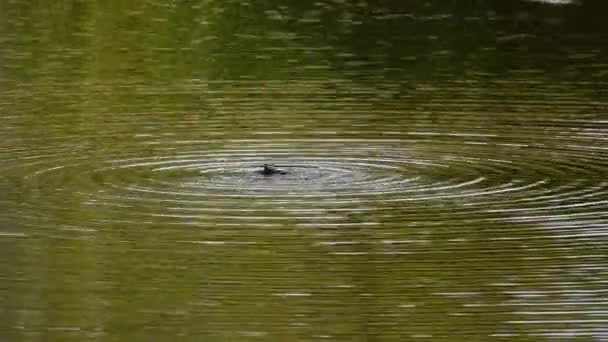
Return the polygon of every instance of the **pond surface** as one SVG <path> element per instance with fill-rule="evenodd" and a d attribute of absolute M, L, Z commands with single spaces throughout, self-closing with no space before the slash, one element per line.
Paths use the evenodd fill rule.
<path fill-rule="evenodd" d="M 386 2 L 383 6 L 366 1 L 131 1 L 39 1 L 1 0 L 0 13 L 0 340 L 5 341 L 552 341 L 608 341 L 608 26 L 604 18 L 608 5 L 590 1 Z M 263 163 L 273 163 L 289 173 L 265 177 L 258 173 Z"/>

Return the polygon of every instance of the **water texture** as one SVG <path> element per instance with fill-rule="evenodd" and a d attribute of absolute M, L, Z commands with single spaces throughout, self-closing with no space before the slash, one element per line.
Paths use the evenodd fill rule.
<path fill-rule="evenodd" d="M 589 1 L 490 1 L 483 4 L 412 1 L 407 3 L 264 1 L 117 2 L 69 1 L 42 3 L 0 0 L 0 341 L 320 341 L 608 341 L 608 58 L 605 47 L 608 31 L 603 15 L 607 5 Z M 288 173 L 266 176 L 259 174 L 263 163 L 272 163 Z"/>

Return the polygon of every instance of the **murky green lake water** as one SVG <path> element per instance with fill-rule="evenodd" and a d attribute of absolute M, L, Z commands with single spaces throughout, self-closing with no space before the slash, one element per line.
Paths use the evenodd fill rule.
<path fill-rule="evenodd" d="M 608 26 L 604 18 L 608 5 L 590 1 L 484 2 L 426 1 L 315 1 L 47 1 L 1 0 L 0 13 L 0 341 L 608 341 Z M 257 173 L 263 163 L 275 163 L 289 174 L 266 176 Z"/>

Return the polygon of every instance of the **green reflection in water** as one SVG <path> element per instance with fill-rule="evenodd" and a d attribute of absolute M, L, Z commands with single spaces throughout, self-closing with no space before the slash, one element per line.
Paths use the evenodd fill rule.
<path fill-rule="evenodd" d="M 603 228 L 607 220 L 606 147 L 605 26 L 598 3 L 558 6 L 525 2 L 472 4 L 332 2 L 268 1 L 109 2 L 59 1 L 46 4 L 24 1 L 0 1 L 0 79 L 0 253 L 0 337 L 7 340 L 240 340 L 396 340 L 538 341 L 560 335 L 582 340 L 605 337 L 606 310 L 605 293 L 606 258 Z M 254 168 L 269 160 L 293 167 L 294 179 L 256 178 Z"/>

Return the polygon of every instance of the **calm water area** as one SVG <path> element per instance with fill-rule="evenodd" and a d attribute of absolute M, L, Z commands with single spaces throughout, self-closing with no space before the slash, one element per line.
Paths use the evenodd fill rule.
<path fill-rule="evenodd" d="M 0 0 L 0 341 L 608 341 L 608 37 L 608 2 L 586 0 L 520 1 L 220 0 L 46 1 Z M 264 163 L 272 163 L 287 173 L 265 176 L 258 172 Z"/>

